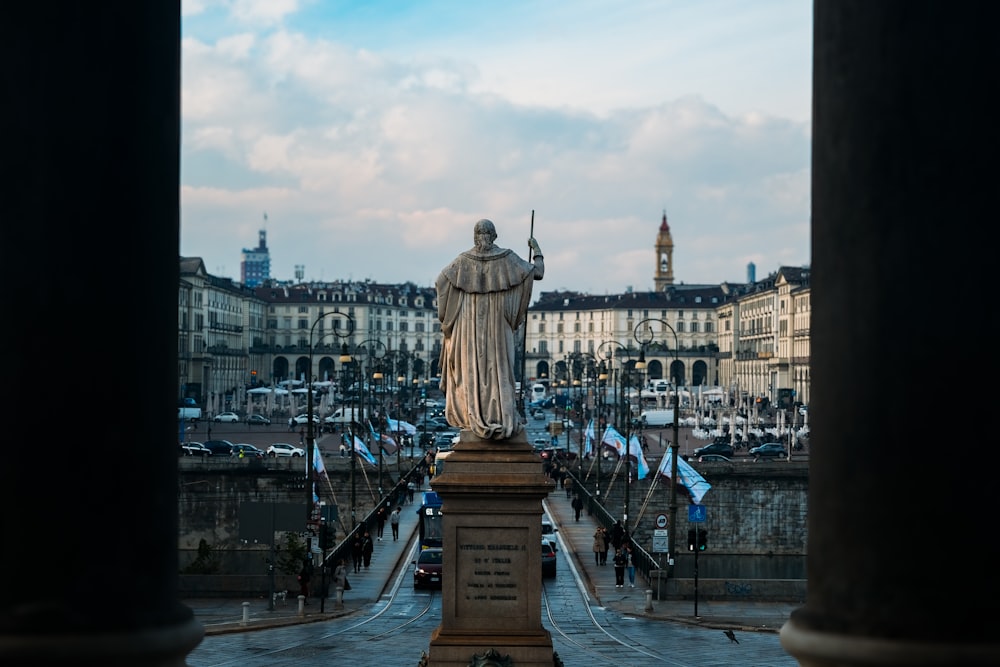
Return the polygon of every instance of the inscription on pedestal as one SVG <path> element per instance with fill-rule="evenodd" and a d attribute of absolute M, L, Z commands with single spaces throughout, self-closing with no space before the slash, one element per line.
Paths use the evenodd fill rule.
<path fill-rule="evenodd" d="M 456 612 L 458 617 L 475 617 L 518 616 L 524 614 L 527 602 L 523 577 L 528 571 L 527 529 L 515 528 L 482 528 L 460 527 L 457 532 L 456 590 Z"/>

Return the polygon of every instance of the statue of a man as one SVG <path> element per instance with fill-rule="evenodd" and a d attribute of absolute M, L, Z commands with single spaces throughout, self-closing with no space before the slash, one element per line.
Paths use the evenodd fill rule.
<path fill-rule="evenodd" d="M 533 262 L 526 261 L 511 250 L 497 247 L 494 243 L 497 235 L 493 222 L 482 218 L 474 226 L 474 247 L 462 253 L 443 270 L 437 279 L 438 314 L 444 336 L 440 360 L 441 385 L 446 395 L 446 419 L 452 425 L 472 432 L 481 439 L 504 440 L 522 432 L 524 428 L 518 410 L 515 386 L 515 332 L 525 321 L 534 281 L 542 279 L 544 272 L 543 256 L 535 238 L 527 240 L 533 256 Z"/>

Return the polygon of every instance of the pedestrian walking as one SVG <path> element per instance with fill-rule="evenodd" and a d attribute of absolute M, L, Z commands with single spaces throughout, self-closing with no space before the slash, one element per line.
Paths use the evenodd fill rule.
<path fill-rule="evenodd" d="M 617 520 L 611 530 L 611 544 L 615 551 L 619 551 L 622 547 L 625 534 L 625 530 L 620 520 Z"/>
<path fill-rule="evenodd" d="M 635 555 L 631 544 L 626 544 L 625 548 L 626 560 L 626 571 L 629 582 L 629 587 L 634 588 L 635 586 L 635 575 L 636 571 L 635 560 Z"/>
<path fill-rule="evenodd" d="M 352 540 L 351 551 L 352 561 L 355 574 L 360 572 L 363 560 L 362 538 L 359 532 L 355 532 Z"/>
<path fill-rule="evenodd" d="M 407 491 L 408 503 L 412 504 L 413 502 L 416 489 L 416 483 L 412 480 L 407 483 Z"/>
<path fill-rule="evenodd" d="M 350 585 L 347 576 L 347 569 L 345 560 L 341 557 L 338 561 L 333 573 L 334 589 L 340 588 L 344 591 L 350 590 Z"/>
<path fill-rule="evenodd" d="M 365 568 L 369 569 L 373 553 L 374 543 L 369 532 L 366 530 L 363 535 L 361 541 L 363 564 Z"/>
<path fill-rule="evenodd" d="M 571 497 L 572 485 L 572 479 L 568 474 L 563 477 L 562 484 L 564 490 L 566 494 L 567 499 Z"/>
<path fill-rule="evenodd" d="M 397 541 L 399 536 L 399 524 L 401 512 L 401 507 L 397 506 L 390 515 L 390 524 L 392 533 L 393 541 Z"/>
<path fill-rule="evenodd" d="M 300 595 L 305 596 L 305 604 L 308 604 L 309 590 L 309 585 L 313 569 L 311 559 L 307 558 L 303 560 L 303 565 L 297 577 L 300 587 Z"/>
<path fill-rule="evenodd" d="M 615 575 L 615 582 L 616 588 L 624 588 L 624 581 L 627 557 L 625 553 L 624 549 L 616 549 L 615 555 L 613 559 L 613 563 Z"/>
<path fill-rule="evenodd" d="M 595 555 L 595 564 L 599 566 L 603 564 L 602 559 L 606 560 L 606 543 L 604 537 L 604 527 L 598 526 L 593 536 L 593 551 Z"/>
<path fill-rule="evenodd" d="M 608 530 L 602 527 L 601 528 L 602 532 L 602 536 L 604 543 L 604 547 L 603 551 L 601 555 L 601 565 L 606 566 L 608 558 L 608 553 L 610 549 L 611 542 L 611 538 Z"/>
<path fill-rule="evenodd" d="M 575 517 L 575 521 L 579 522 L 582 511 L 584 504 L 579 494 L 575 494 L 572 501 L 572 508 L 574 509 Z"/>
<path fill-rule="evenodd" d="M 382 541 L 387 512 L 385 505 L 380 505 L 376 512 L 377 541 Z"/>

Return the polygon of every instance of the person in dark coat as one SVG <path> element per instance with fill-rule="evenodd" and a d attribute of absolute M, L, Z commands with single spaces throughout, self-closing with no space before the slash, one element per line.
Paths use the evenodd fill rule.
<path fill-rule="evenodd" d="M 625 532 L 624 528 L 620 520 L 617 520 L 611 530 L 611 544 L 614 548 L 616 552 L 621 549 L 624 540 Z"/>
<path fill-rule="evenodd" d="M 625 572 L 627 561 L 627 556 L 624 549 L 616 549 L 616 552 L 613 561 L 616 588 L 624 588 L 624 583 Z"/>
<path fill-rule="evenodd" d="M 361 540 L 361 545 L 363 560 L 363 564 L 365 568 L 369 568 L 373 554 L 374 544 L 369 532 L 365 531 Z"/>
<path fill-rule="evenodd" d="M 300 586 L 300 594 L 306 598 L 305 604 L 308 604 L 309 590 L 309 584 L 313 570 L 313 566 L 310 559 L 306 558 L 300 571 L 297 578 Z"/>
<path fill-rule="evenodd" d="M 386 524 L 387 513 L 385 505 L 381 505 L 376 512 L 376 517 L 377 539 L 382 542 L 384 528 L 385 522 Z"/>
<path fill-rule="evenodd" d="M 608 558 L 608 553 L 610 549 L 611 542 L 611 538 L 609 533 L 607 530 L 602 528 L 602 535 L 604 546 L 601 555 L 600 565 L 606 566 Z"/>
<path fill-rule="evenodd" d="M 571 503 L 574 510 L 575 516 L 575 521 L 579 522 L 581 514 L 584 504 L 579 494 L 575 494 Z"/>
<path fill-rule="evenodd" d="M 356 532 L 355 533 L 352 540 L 351 549 L 352 562 L 355 574 L 360 572 L 363 560 L 362 537 L 360 533 Z"/>

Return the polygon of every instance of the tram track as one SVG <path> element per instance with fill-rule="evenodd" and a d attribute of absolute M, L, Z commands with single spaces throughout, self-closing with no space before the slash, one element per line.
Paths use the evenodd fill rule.
<path fill-rule="evenodd" d="M 585 655 L 620 664 L 629 664 L 622 652 L 636 654 L 655 661 L 659 664 L 686 665 L 687 663 L 674 661 L 670 657 L 643 645 L 630 636 L 617 633 L 605 623 L 598 619 L 594 612 L 595 598 L 591 595 L 588 582 L 581 572 L 576 555 L 557 530 L 556 534 L 565 565 L 570 569 L 579 605 L 563 605 L 579 613 L 578 617 L 560 619 L 554 611 L 547 585 L 543 581 L 542 592 L 542 602 L 544 614 L 551 631 L 557 634 L 562 642 L 566 642 Z M 594 648 L 593 636 L 584 644 L 574 638 L 582 634 L 585 623 L 606 638 L 613 650 L 604 651 Z M 559 518 L 549 510 L 547 500 L 542 502 L 546 513 L 556 527 L 560 526 Z"/>

